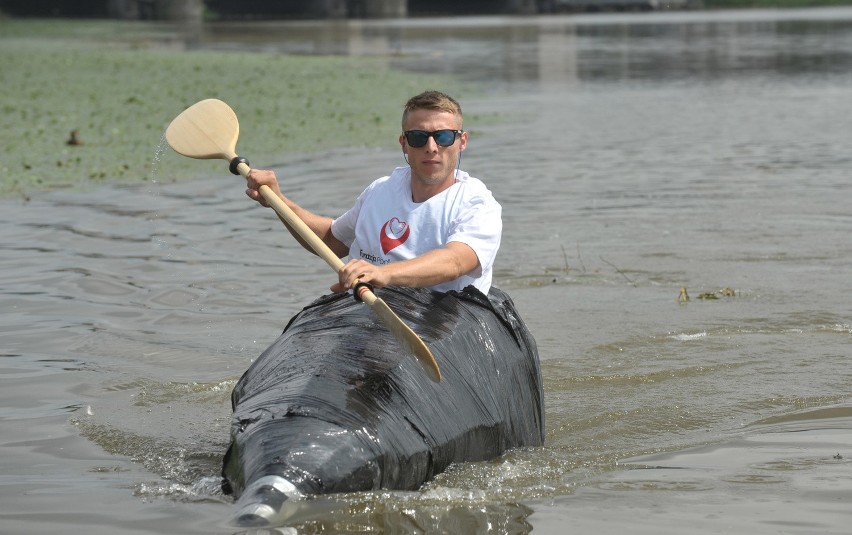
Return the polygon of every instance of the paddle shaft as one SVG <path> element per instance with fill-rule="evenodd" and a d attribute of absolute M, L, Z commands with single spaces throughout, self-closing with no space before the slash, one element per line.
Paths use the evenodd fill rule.
<path fill-rule="evenodd" d="M 235 113 L 227 104 L 217 99 L 207 99 L 198 102 L 185 110 L 172 121 L 165 133 L 166 140 L 175 151 L 187 157 L 202 159 L 222 158 L 229 162 L 231 171 L 246 177 L 252 170 L 245 159 L 237 157 L 235 149 L 239 133 L 239 123 Z M 369 306 L 398 340 L 414 354 L 432 379 L 437 382 L 442 378 L 434 357 L 420 337 L 397 316 L 384 301 L 376 296 L 368 285 L 362 283 L 354 289 L 358 298 Z M 289 229 L 300 237 L 306 245 L 325 261 L 338 274 L 345 264 L 340 259 L 290 207 L 267 186 L 260 186 L 259 193 L 268 204 L 272 207 Z"/>
<path fill-rule="evenodd" d="M 343 262 L 311 228 L 300 218 L 295 213 L 273 190 L 265 185 L 259 187 L 259 193 L 275 212 L 307 243 L 309 247 L 329 265 L 336 273 L 345 266 Z M 359 290 L 359 298 L 369 305 L 373 305 L 377 298 L 374 293 L 367 288 L 362 286 Z M 251 169 L 246 163 L 242 162 L 237 165 L 236 169 L 243 177 L 247 177 Z"/>
<path fill-rule="evenodd" d="M 376 296 L 367 285 L 360 285 L 354 290 L 357 294 L 358 298 L 370 307 L 382 320 L 395 336 L 399 340 L 416 356 L 433 381 L 438 382 L 442 379 L 440 370 L 431 352 L 416 333 L 403 323 L 384 301 Z M 300 236 L 314 252 L 324 260 L 337 274 L 344 265 L 340 258 L 317 235 L 272 189 L 265 185 L 261 185 L 258 192 L 288 226 Z M 242 160 L 235 168 L 243 177 L 247 177 L 252 169 Z"/>
<path fill-rule="evenodd" d="M 311 228 L 307 226 L 283 200 L 275 194 L 274 190 L 263 184 L 259 189 L 259 193 L 270 206 L 309 246 L 321 258 L 333 269 L 337 272 L 344 266 L 343 262 Z M 245 163 L 238 163 L 237 170 L 243 177 L 247 177 L 252 169 Z"/>

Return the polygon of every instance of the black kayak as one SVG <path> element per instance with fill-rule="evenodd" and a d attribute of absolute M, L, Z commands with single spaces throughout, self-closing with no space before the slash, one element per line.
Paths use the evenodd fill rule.
<path fill-rule="evenodd" d="M 544 408 L 540 368 L 536 344 L 507 294 L 493 287 L 488 296 L 471 287 L 462 292 L 439 293 L 430 290 L 388 287 L 375 291 L 423 340 L 434 355 L 443 375 L 441 382 L 433 382 L 414 357 L 407 352 L 366 306 L 344 293 L 321 297 L 292 318 L 279 338 L 250 366 L 232 391 L 231 443 L 223 462 L 224 490 L 238 498 L 235 522 L 240 525 L 267 525 L 285 515 L 289 503 L 306 496 L 381 489 L 415 490 L 453 463 L 493 459 L 511 448 L 541 446 L 544 436 Z"/>

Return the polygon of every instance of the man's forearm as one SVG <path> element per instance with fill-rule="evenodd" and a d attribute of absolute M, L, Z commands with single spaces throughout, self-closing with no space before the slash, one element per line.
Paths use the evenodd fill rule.
<path fill-rule="evenodd" d="M 299 219 L 301 219 L 337 256 L 342 258 L 347 255 L 349 251 L 347 247 L 334 236 L 331 230 L 332 218 L 317 215 L 303 208 L 282 195 L 283 200 Z M 279 218 L 288 230 L 299 243 L 307 250 L 316 254 L 306 241 L 287 222 L 284 218 L 279 215 Z"/>
<path fill-rule="evenodd" d="M 468 245 L 458 242 L 452 242 L 444 247 L 430 251 L 414 259 L 389 264 L 383 267 L 389 272 L 390 285 L 413 287 L 429 287 L 453 280 L 474 270 L 479 264 L 477 255 Z"/>

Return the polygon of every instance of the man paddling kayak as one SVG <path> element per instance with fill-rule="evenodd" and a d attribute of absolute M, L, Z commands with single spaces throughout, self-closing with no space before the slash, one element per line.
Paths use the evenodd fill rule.
<path fill-rule="evenodd" d="M 427 92 L 411 100 L 406 108 L 400 145 L 410 165 L 374 183 L 359 197 L 354 208 L 336 220 L 320 218 L 283 199 L 273 172 L 261 172 L 249 180 L 249 196 L 271 206 L 297 239 L 341 275 L 333 287 L 341 293 L 320 297 L 291 319 L 278 339 L 251 364 L 232 390 L 231 443 L 223 460 L 223 490 L 238 499 L 232 523 L 243 526 L 273 526 L 315 513 L 319 501 L 305 497 L 380 489 L 415 490 L 452 464 L 491 459 L 509 449 L 541 445 L 545 435 L 541 372 L 534 340 L 506 294 L 490 286 L 491 268 L 501 232 L 500 208 L 483 184 L 457 169 L 466 142 L 459 105 L 441 93 Z M 178 153 L 198 159 L 224 158 L 232 173 L 248 177 L 253 173 L 246 159 L 236 155 L 239 126 L 234 110 L 218 99 L 205 99 L 184 110 L 168 127 L 165 138 Z M 366 286 L 352 283 L 356 279 L 384 286 L 380 291 L 387 303 Z M 367 308 L 342 293 L 352 286 Z M 313 230 L 296 215 L 294 208 L 314 222 Z M 357 259 L 344 264 L 347 247 Z M 446 366 L 446 376 L 440 373 L 435 356 Z M 425 289 L 447 285 L 447 292 Z M 405 288 L 406 283 L 425 288 Z"/>
<path fill-rule="evenodd" d="M 254 169 L 247 176 L 247 195 L 265 206 L 269 206 L 258 190 L 265 184 L 294 211 L 339 258 L 349 255 L 349 260 L 338 273 L 339 280 L 330 287 L 335 293 L 350 290 L 359 282 L 378 288 L 392 285 L 421 288 L 428 287 L 438 291 L 461 290 L 471 285 L 487 295 L 491 285 L 493 263 L 500 244 L 502 226 L 500 205 L 481 181 L 460 170 L 461 152 L 467 147 L 468 133 L 463 130 L 463 115 L 459 103 L 448 95 L 435 91 L 426 91 L 409 99 L 404 108 L 399 142 L 408 166 L 396 168 L 390 175 L 375 180 L 362 192 L 351 209 L 336 219 L 317 215 L 303 208 L 282 194 L 274 171 Z M 285 222 L 293 235 L 306 249 L 311 250 L 294 230 Z"/>

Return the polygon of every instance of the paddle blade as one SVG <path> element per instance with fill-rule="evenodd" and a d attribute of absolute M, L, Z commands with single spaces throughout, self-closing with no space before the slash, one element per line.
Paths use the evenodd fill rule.
<path fill-rule="evenodd" d="M 165 136 L 168 143 L 178 154 L 197 159 L 210 159 L 221 158 L 229 161 L 236 156 L 235 149 L 239 133 L 239 125 L 237 117 L 233 110 L 223 101 L 216 99 L 207 99 L 198 102 L 185 110 L 174 119 L 166 130 Z"/>
<path fill-rule="evenodd" d="M 419 336 L 401 320 L 383 300 L 376 296 L 375 300 L 364 300 L 379 317 L 396 338 L 417 358 L 423 368 L 434 382 L 440 382 L 441 378 L 440 369 L 431 352 Z"/>

